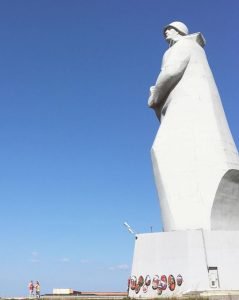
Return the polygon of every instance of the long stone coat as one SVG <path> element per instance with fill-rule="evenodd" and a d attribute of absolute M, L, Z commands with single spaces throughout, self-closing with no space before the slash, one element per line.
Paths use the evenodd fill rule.
<path fill-rule="evenodd" d="M 228 126 L 217 88 L 204 51 L 204 41 L 203 36 L 199 33 L 183 37 L 166 51 L 163 58 L 162 68 L 149 101 L 149 105 L 154 108 L 161 123 L 151 151 L 155 180 L 160 200 L 161 212 L 164 231 L 202 228 L 206 229 L 239 230 L 239 160 L 238 153 Z"/>

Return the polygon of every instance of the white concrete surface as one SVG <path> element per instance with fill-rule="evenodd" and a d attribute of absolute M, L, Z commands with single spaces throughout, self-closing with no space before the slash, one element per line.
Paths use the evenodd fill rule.
<path fill-rule="evenodd" d="M 226 119 L 218 91 L 203 48 L 205 40 L 200 33 L 184 36 L 178 35 L 164 55 L 161 71 L 154 87 L 151 87 L 151 95 L 149 99 L 149 106 L 153 108 L 162 122 L 152 147 L 151 154 L 156 185 L 159 197 L 164 231 L 196 229 L 201 228 L 209 230 L 239 230 L 239 156 Z"/>
<path fill-rule="evenodd" d="M 193 292 L 200 292 L 207 291 L 208 293 L 218 291 L 239 291 L 239 282 L 237 277 L 239 262 L 239 232 L 235 231 L 215 231 L 191 230 L 187 231 L 182 231 L 142 234 L 137 235 L 135 246 L 131 276 L 136 278 L 137 284 L 140 276 L 145 279 L 148 274 L 151 282 L 146 288 L 144 283 L 137 293 L 137 289 L 129 288 L 129 296 L 135 298 L 141 297 L 148 298 L 152 298 L 157 297 L 159 291 L 152 288 L 152 282 L 154 276 L 171 275 L 176 279 L 179 274 L 182 276 L 183 280 L 181 287 L 176 284 L 174 291 L 169 290 L 168 284 L 166 289 L 162 291 L 162 296 L 178 296 Z M 218 277 L 218 288 L 211 286 L 209 269 L 217 269 Z"/>

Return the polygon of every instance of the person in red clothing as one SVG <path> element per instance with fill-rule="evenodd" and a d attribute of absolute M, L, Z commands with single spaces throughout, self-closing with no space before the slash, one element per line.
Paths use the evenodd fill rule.
<path fill-rule="evenodd" d="M 34 285 L 32 280 L 31 280 L 28 285 L 29 293 L 30 296 L 32 297 L 34 294 Z"/>

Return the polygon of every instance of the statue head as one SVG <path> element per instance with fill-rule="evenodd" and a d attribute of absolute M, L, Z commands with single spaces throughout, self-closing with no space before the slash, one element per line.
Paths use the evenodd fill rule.
<path fill-rule="evenodd" d="M 178 21 L 174 21 L 176 22 L 173 22 L 164 27 L 164 33 L 165 39 L 169 42 L 175 42 L 181 38 L 183 36 L 187 35 L 189 32 L 187 26 L 183 23 Z"/>

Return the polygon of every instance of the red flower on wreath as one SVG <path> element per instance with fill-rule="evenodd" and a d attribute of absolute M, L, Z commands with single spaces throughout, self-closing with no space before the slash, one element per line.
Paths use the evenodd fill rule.
<path fill-rule="evenodd" d="M 168 286 L 171 291 L 174 291 L 176 284 L 175 279 L 173 275 L 169 275 L 168 278 Z"/>

